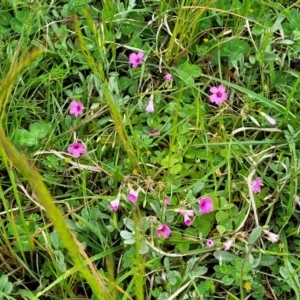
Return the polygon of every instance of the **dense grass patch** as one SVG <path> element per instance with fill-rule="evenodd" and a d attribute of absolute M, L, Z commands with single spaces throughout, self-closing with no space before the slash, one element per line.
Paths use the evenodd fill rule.
<path fill-rule="evenodd" d="M 0 299 L 159 299 L 300 299 L 299 226 L 299 109 L 300 1 L 226 0 L 218 1 L 145 1 L 139 0 L 117 1 L 68 0 L 56 1 L 19 1 L 7 0 L 0 4 L 0 118 L 1 180 Z"/>

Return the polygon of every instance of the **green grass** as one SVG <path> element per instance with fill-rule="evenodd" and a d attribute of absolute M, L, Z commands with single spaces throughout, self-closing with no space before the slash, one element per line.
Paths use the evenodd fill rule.
<path fill-rule="evenodd" d="M 70 0 L 22 2 L 7 0 L 0 4 L 0 179 L 0 262 L 0 299 L 105 299 L 110 300 L 143 299 L 300 299 L 299 263 L 298 258 L 300 243 L 299 232 L 298 179 L 300 171 L 298 116 L 299 112 L 299 1 L 207 1 L 140 1 L 116 1 Z M 210 87 L 225 86 L 228 97 L 220 106 L 210 103 Z M 75 139 L 82 142 L 87 153 L 77 158 L 66 152 Z M 129 55 L 140 50 L 144 53 L 143 63 L 134 69 L 128 62 Z M 208 214 L 199 211 L 198 200 L 204 197 L 212 198 L 213 208 Z M 83 114 L 76 118 L 68 112 L 72 101 L 81 101 L 84 106 Z M 191 227 L 185 225 L 180 209 L 194 210 Z M 156 230 L 164 223 L 172 230 L 170 237 L 160 238 Z M 139 190 L 138 202 L 133 203 L 127 199 L 130 189 Z M 251 186 L 258 176 L 262 181 L 261 191 L 256 193 Z M 119 194 L 121 203 L 116 211 L 110 209 L 110 204 Z M 150 98 L 154 96 L 154 113 L 145 111 Z M 279 235 L 279 239 L 272 242 L 268 237 L 269 231 Z M 277 122 L 273 125 L 260 113 L 265 113 Z M 224 243 L 233 241 L 231 248 L 225 252 Z M 164 80 L 165 73 L 172 74 L 173 81 Z M 172 202 L 170 206 L 163 205 L 165 196 Z M 215 245 L 211 248 L 205 244 L 211 238 Z"/>

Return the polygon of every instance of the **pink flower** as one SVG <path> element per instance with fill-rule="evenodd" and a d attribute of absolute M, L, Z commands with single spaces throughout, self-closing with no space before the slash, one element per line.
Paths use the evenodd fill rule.
<path fill-rule="evenodd" d="M 116 211 L 118 210 L 120 199 L 120 193 L 116 198 L 116 199 L 110 202 L 110 206 L 111 210 Z"/>
<path fill-rule="evenodd" d="M 77 158 L 81 156 L 81 154 L 85 154 L 86 152 L 86 150 L 84 146 L 81 142 L 74 141 L 67 149 L 68 153 L 72 154 L 73 156 Z"/>
<path fill-rule="evenodd" d="M 142 62 L 144 54 L 142 51 L 139 51 L 138 54 L 132 53 L 129 55 L 129 63 L 132 64 L 132 68 L 137 68 L 141 63 L 142 65 Z"/>
<path fill-rule="evenodd" d="M 276 120 L 270 117 L 270 116 L 263 112 L 260 112 L 260 113 L 270 124 L 274 126 L 275 124 L 276 126 Z"/>
<path fill-rule="evenodd" d="M 209 247 L 214 247 L 215 243 L 214 240 L 210 239 L 209 238 L 206 242 L 206 246 Z"/>
<path fill-rule="evenodd" d="M 172 75 L 170 73 L 166 73 L 164 77 L 165 80 L 168 81 L 172 81 L 173 79 Z"/>
<path fill-rule="evenodd" d="M 267 234 L 270 241 L 273 242 L 273 243 L 278 241 L 279 240 L 279 236 L 276 234 L 272 232 L 268 231 L 264 232 Z"/>
<path fill-rule="evenodd" d="M 206 214 L 206 213 L 210 213 L 213 208 L 213 203 L 211 198 L 207 197 L 208 198 L 202 198 L 199 202 L 199 211 Z"/>
<path fill-rule="evenodd" d="M 148 106 L 147 104 L 146 110 L 147 112 L 152 113 L 154 112 L 154 98 L 152 94 L 149 99 Z"/>
<path fill-rule="evenodd" d="M 128 200 L 132 202 L 133 203 L 137 202 L 138 198 L 139 190 L 135 190 L 131 188 L 128 195 Z"/>
<path fill-rule="evenodd" d="M 180 208 L 178 209 L 176 209 L 173 211 L 181 213 L 183 215 L 184 219 L 184 221 L 185 225 L 190 226 L 192 224 L 192 220 L 188 217 L 193 217 L 195 212 L 193 211 L 195 210 L 187 210 Z"/>
<path fill-rule="evenodd" d="M 168 197 L 165 197 L 164 200 L 164 205 L 166 206 L 170 206 L 171 204 Z"/>
<path fill-rule="evenodd" d="M 153 129 L 151 132 L 150 130 L 149 137 L 153 137 L 158 133 L 158 129 Z"/>
<path fill-rule="evenodd" d="M 166 224 L 162 224 L 158 229 L 157 227 L 157 233 L 158 237 L 170 238 L 169 237 L 171 233 L 171 230 Z"/>
<path fill-rule="evenodd" d="M 228 99 L 228 95 L 225 91 L 225 87 L 222 85 L 218 86 L 220 87 L 212 87 L 210 88 L 210 92 L 213 94 L 209 96 L 210 102 L 214 103 L 218 105 L 221 105 L 223 101 L 224 101 Z"/>
<path fill-rule="evenodd" d="M 194 215 L 194 210 L 187 210 L 181 209 L 180 212 L 182 213 L 184 220 L 185 225 L 187 226 L 191 226 L 192 222 L 192 220 L 188 217 L 193 217 Z"/>
<path fill-rule="evenodd" d="M 192 221 L 187 214 L 185 214 L 183 215 L 184 219 L 184 222 L 186 226 L 191 226 L 192 222 Z"/>
<path fill-rule="evenodd" d="M 224 244 L 224 250 L 227 251 L 230 249 L 234 241 L 232 240 L 234 239 L 230 239 L 225 243 Z"/>
<path fill-rule="evenodd" d="M 69 113 L 72 114 L 76 117 L 83 114 L 83 103 L 74 101 L 72 101 L 70 105 L 70 109 Z"/>
<path fill-rule="evenodd" d="M 261 187 L 263 184 L 261 179 L 260 178 L 256 178 L 253 182 L 252 180 L 252 191 L 256 193 L 262 192 L 261 191 Z"/>

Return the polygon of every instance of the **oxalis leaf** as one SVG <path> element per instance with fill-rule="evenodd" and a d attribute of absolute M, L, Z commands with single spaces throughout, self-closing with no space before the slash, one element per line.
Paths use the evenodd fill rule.
<path fill-rule="evenodd" d="M 251 233 L 248 239 L 249 246 L 250 245 L 255 244 L 255 243 L 260 236 L 261 236 L 262 232 L 262 228 L 259 226 L 260 227 L 256 227 Z"/>

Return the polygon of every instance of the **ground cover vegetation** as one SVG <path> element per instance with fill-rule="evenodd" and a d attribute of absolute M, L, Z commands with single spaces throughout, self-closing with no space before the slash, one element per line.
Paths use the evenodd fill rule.
<path fill-rule="evenodd" d="M 300 1 L 230 0 L 144 0 L 104 1 L 82 0 L 23 1 L 5 0 L 0 3 L 0 173 L 1 177 L 0 246 L 0 299 L 103 299 L 107 300 L 144 299 L 170 300 L 175 299 L 300 299 L 299 224 L 299 113 Z"/>

